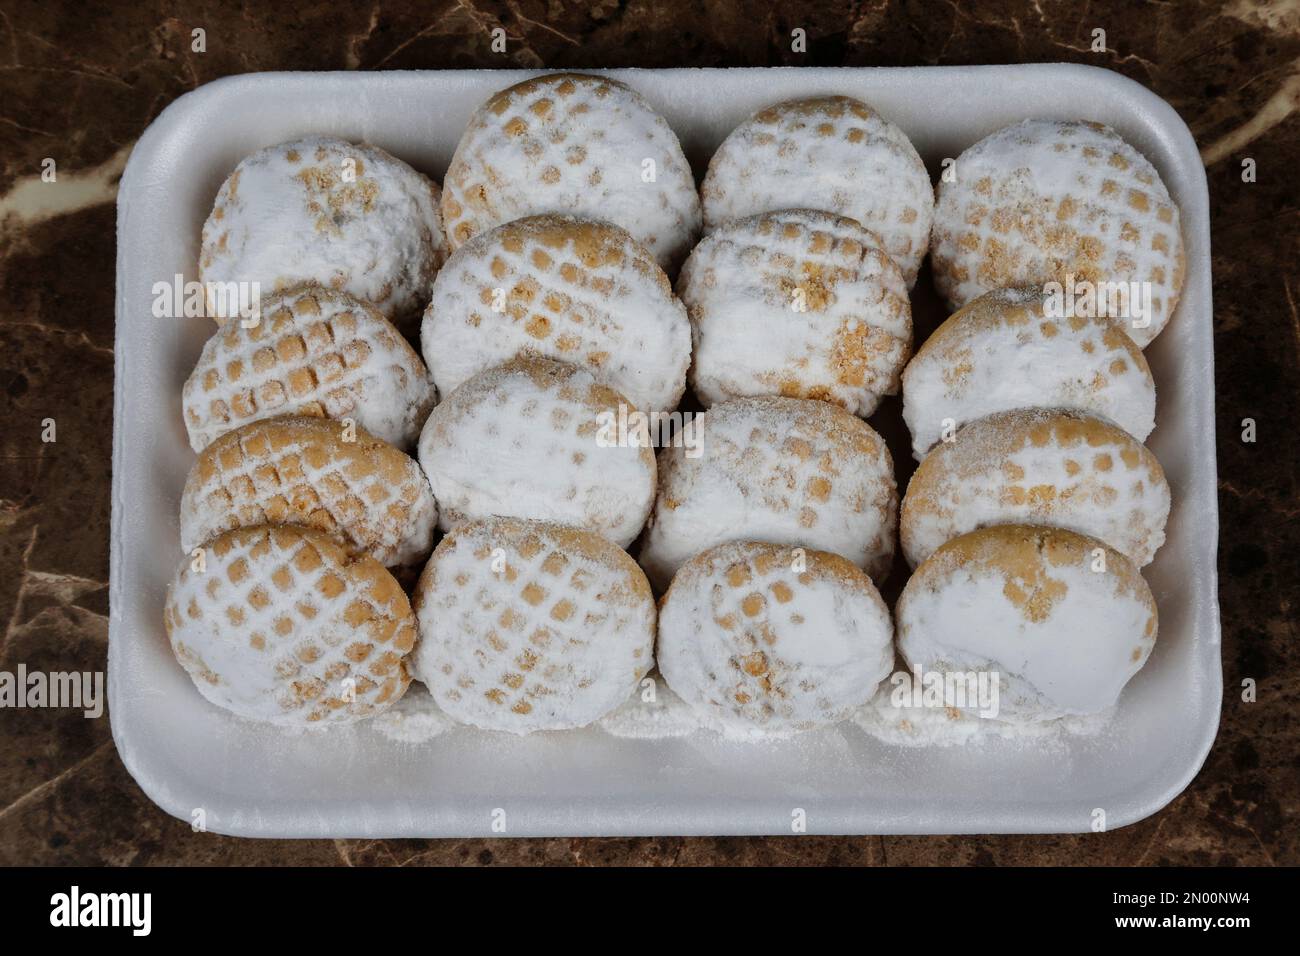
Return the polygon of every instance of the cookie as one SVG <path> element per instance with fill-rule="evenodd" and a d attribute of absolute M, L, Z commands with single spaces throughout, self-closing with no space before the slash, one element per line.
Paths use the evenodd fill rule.
<path fill-rule="evenodd" d="M 933 271 L 936 287 L 954 310 L 992 289 L 1036 283 L 1145 283 L 1150 291 L 1150 314 L 1129 304 L 1126 315 L 1112 316 L 1141 347 L 1150 343 L 1172 317 L 1185 277 L 1185 256 L 1178 209 L 1152 164 L 1112 129 L 1097 123 L 1027 120 L 996 131 L 959 155 L 953 182 L 940 181 L 933 230 Z"/>
<path fill-rule="evenodd" d="M 623 704 L 652 665 L 656 610 L 646 578 L 623 550 L 596 534 L 559 525 L 511 518 L 493 518 L 459 525 L 439 543 L 418 584 L 414 597 L 421 638 L 414 662 L 416 675 L 427 684 L 437 704 L 455 720 L 482 728 L 521 734 L 586 726 Z"/>
<path fill-rule="evenodd" d="M 640 561 L 657 589 L 665 588 L 678 568 L 693 555 L 725 541 L 762 540 L 838 553 L 880 580 L 889 572 L 893 554 L 898 502 L 892 459 L 883 439 L 862 420 L 827 403 L 787 398 L 758 398 L 719 403 L 694 422 L 696 446 L 683 442 L 662 449 L 659 456 L 659 484 L 655 505 L 640 552 Z"/>
<path fill-rule="evenodd" d="M 263 149 L 243 159 L 222 185 L 201 234 L 200 276 L 207 290 L 228 282 L 258 282 L 263 296 L 311 281 L 367 301 L 406 334 L 415 334 L 433 277 L 448 252 L 439 209 L 441 195 L 436 183 L 381 149 L 331 137 L 311 136 Z M 224 323 L 220 306 L 209 293 L 208 311 Z"/>
<path fill-rule="evenodd" d="M 185 484 L 180 511 L 181 545 L 187 553 L 214 536 L 239 528 L 265 524 L 305 525 L 333 537 L 350 550 L 366 553 L 389 568 L 423 561 L 432 550 L 437 508 L 427 480 L 413 459 L 362 429 L 327 419 L 288 416 L 254 421 L 216 439 L 198 457 Z"/>
<path fill-rule="evenodd" d="M 377 437 L 406 450 L 413 446 L 423 423 L 436 400 L 436 393 L 420 358 L 394 327 L 372 308 L 349 295 L 312 286 L 289 290 L 262 299 L 260 320 L 250 328 L 232 320 L 210 338 L 183 389 L 184 417 L 192 448 L 198 453 L 220 435 L 250 422 L 287 414 L 352 420 Z"/>
<path fill-rule="evenodd" d="M 375 559 L 349 553 L 333 539 L 315 530 L 293 526 L 256 526 L 223 533 L 204 545 L 201 558 L 185 558 L 168 589 L 163 621 L 175 655 L 205 699 L 244 718 L 292 727 L 353 721 L 382 712 L 402 696 L 409 682 L 406 659 L 416 640 L 415 620 L 406 596 L 396 581 Z"/>
<path fill-rule="evenodd" d="M 706 234 L 731 221 L 774 210 L 797 208 L 815 209 L 851 218 L 878 235 L 911 289 L 929 244 L 934 198 L 928 171 L 906 135 L 867 104 L 843 95 L 785 101 L 759 111 L 728 135 L 711 160 L 701 191 Z"/>
<path fill-rule="evenodd" d="M 730 542 L 696 556 L 679 570 L 661 605 L 658 651 L 659 669 L 670 688 L 720 730 L 733 734 L 788 734 L 839 721 L 870 699 L 878 683 L 891 671 L 894 659 L 890 614 L 868 577 L 857 567 L 835 554 L 756 542 Z"/>
<path fill-rule="evenodd" d="M 1142 442 L 1155 426 L 1155 385 L 1143 354 L 1117 324 L 1104 317 L 1057 316 L 1048 308 L 1052 296 L 1036 286 L 988 292 L 947 319 L 918 351 L 903 372 L 903 416 L 912 434 L 914 455 L 918 462 L 937 441 L 949 439 L 964 423 L 998 412 L 1035 406 L 1074 410 L 1110 420 Z"/>
<path fill-rule="evenodd" d="M 1100 539 L 1140 566 L 1149 563 L 1162 543 L 1170 506 L 1170 491 L 1162 468 L 1152 453 L 1124 431 L 1100 419 L 1075 412 L 1046 409 L 1030 409 L 993 414 L 961 428 L 953 442 L 937 444 L 914 473 L 902 503 L 900 524 L 903 553 L 914 568 L 944 543 L 976 528 L 1000 524 L 1026 524 L 1061 527 Z"/>
<path fill-rule="evenodd" d="M 996 719 L 1013 722 L 1033 722 L 1101 712 L 1114 705 L 1124 685 L 1142 667 L 1155 644 L 1158 614 L 1149 588 L 1132 562 L 1100 541 L 1067 530 L 1004 524 L 974 531 L 946 543 L 920 565 L 907 584 L 896 607 L 899 650 L 913 672 L 953 674 L 989 673 L 998 683 Z M 970 716 L 982 709 L 967 702 L 953 705 Z"/>
<path fill-rule="evenodd" d="M 562 73 L 536 77 L 496 93 L 476 111 L 458 145 L 446 175 L 441 206 L 452 248 L 459 247 L 475 236 L 511 220 L 548 213 L 603 220 L 624 228 L 646 246 L 663 269 L 676 269 L 699 233 L 701 216 L 693 174 L 676 137 L 663 118 L 635 91 L 615 80 L 597 76 Z"/>
<path fill-rule="evenodd" d="M 422 349 L 440 393 L 448 394 L 477 373 L 522 355 L 548 357 L 588 368 L 599 380 L 625 395 L 642 411 L 672 410 L 680 402 L 690 359 L 690 330 L 684 306 L 674 297 L 670 283 L 649 252 L 625 231 L 609 224 L 557 216 L 539 216 L 512 222 L 471 239 L 454 253 L 436 280 L 422 329 Z"/>
<path fill-rule="evenodd" d="M 693 333 L 693 361 L 690 377 L 696 395 L 706 406 L 732 398 L 772 395 L 830 401 L 864 417 L 875 411 L 881 396 L 897 394 L 900 372 L 911 351 L 912 328 L 908 289 L 900 272 L 875 235 L 847 217 L 809 210 L 783 210 L 730 222 L 704 238 L 689 256 L 678 279 L 677 290 L 688 311 Z"/>
<path fill-rule="evenodd" d="M 625 418 L 636 411 L 624 396 L 598 382 L 586 369 L 546 359 L 524 358 L 479 374 L 448 395 L 427 420 L 419 444 L 419 460 L 442 507 L 440 523 L 445 531 L 465 521 L 495 515 L 528 518 L 571 525 L 595 532 L 625 547 L 638 536 L 651 507 L 655 488 L 656 464 L 645 423 L 630 433 L 635 442 L 620 444 L 615 431 L 621 410 Z"/>

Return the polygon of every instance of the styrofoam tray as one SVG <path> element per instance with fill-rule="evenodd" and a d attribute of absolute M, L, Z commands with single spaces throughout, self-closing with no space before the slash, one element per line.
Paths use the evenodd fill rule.
<path fill-rule="evenodd" d="M 1088 831 L 1101 808 L 1110 829 L 1151 815 L 1184 789 L 1201 765 L 1217 730 L 1222 685 L 1216 576 L 1217 518 L 1208 204 L 1205 174 L 1189 130 L 1169 105 L 1136 83 L 1104 70 L 1066 64 L 998 67 L 611 71 L 646 96 L 674 128 L 699 175 L 721 139 L 753 110 L 783 98 L 836 92 L 864 98 L 907 131 L 931 170 L 1001 125 L 1028 117 L 1083 118 L 1109 124 L 1154 162 L 1181 209 L 1187 247 L 1187 283 L 1174 320 L 1147 353 L 1158 387 L 1158 426 L 1149 443 L 1166 470 L 1174 501 L 1167 541 L 1146 575 L 1159 604 L 1160 636 L 1150 661 L 1125 690 L 1114 721 L 1104 735 L 1040 742 L 992 741 L 977 747 L 901 748 L 884 745 L 850 722 L 778 743 L 739 743 L 704 734 L 668 740 L 626 740 L 592 729 L 519 738 L 460 728 L 419 745 L 395 743 L 365 725 L 286 737 L 230 717 L 202 700 L 169 651 L 160 618 L 165 587 L 180 557 L 176 515 L 185 476 L 193 460 L 180 415 L 179 391 L 212 328 L 210 319 L 158 319 L 151 316 L 152 283 L 195 275 L 200 229 L 219 185 L 240 158 L 261 147 L 314 131 L 373 142 L 440 180 L 472 110 L 491 93 L 531 75 L 526 71 L 248 75 L 216 81 L 175 101 L 146 131 L 131 156 L 119 192 L 109 687 L 114 738 L 126 766 L 148 795 L 168 812 L 218 832 L 254 836 L 350 837 L 540 835 L 789 834 L 800 813 L 809 833 L 1050 832 Z"/>

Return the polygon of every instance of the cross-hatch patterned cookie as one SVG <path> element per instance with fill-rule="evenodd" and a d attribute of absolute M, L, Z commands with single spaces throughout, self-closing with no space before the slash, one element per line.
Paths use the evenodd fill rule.
<path fill-rule="evenodd" d="M 585 368 L 536 358 L 517 360 L 479 374 L 449 395 L 432 413 L 420 438 L 418 458 L 442 507 L 441 523 L 445 531 L 468 519 L 499 515 L 557 522 L 596 532 L 625 547 L 635 539 L 645 522 L 654 497 L 656 466 L 647 427 L 627 398 L 599 383 Z M 617 432 L 620 417 L 629 424 L 625 443 Z"/>
<path fill-rule="evenodd" d="M 421 640 L 415 659 L 415 674 L 426 683 L 439 706 L 454 719 L 480 727 L 517 733 L 587 726 L 625 701 L 652 665 L 655 609 L 648 583 L 637 565 L 619 548 L 595 534 L 558 525 L 498 517 L 459 526 L 440 542 L 418 585 L 415 600 Z"/>
<path fill-rule="evenodd" d="M 419 357 L 390 323 L 368 306 L 347 295 L 310 285 L 263 298 L 261 320 L 250 329 L 232 320 L 209 340 L 183 391 L 185 421 L 194 451 L 200 451 L 222 434 L 248 422 L 289 414 L 339 419 L 349 417 L 376 436 L 402 448 L 412 447 L 437 394 Z"/>
<path fill-rule="evenodd" d="M 723 544 L 692 559 L 678 573 L 661 607 L 658 653 L 661 673 L 674 691 L 723 730 L 738 733 L 791 733 L 838 721 L 870 699 L 878 683 L 891 671 L 893 662 L 892 629 L 887 608 L 865 573 L 844 559 L 827 553 L 753 542 Z"/>
<path fill-rule="evenodd" d="M 690 330 L 685 308 L 673 295 L 668 279 L 643 247 L 622 229 L 602 223 L 557 216 L 541 216 L 512 222 L 473 239 L 454 253 L 436 280 L 422 329 L 422 349 L 440 393 L 446 395 L 477 373 L 521 355 L 543 356 L 586 367 L 601 381 L 629 397 L 643 411 L 673 410 L 681 399 L 690 358 Z"/>
<path fill-rule="evenodd" d="M 911 350 L 911 314 L 906 285 L 895 263 L 883 250 L 879 238 L 852 219 L 810 210 L 783 210 L 729 223 L 703 239 L 686 261 L 677 285 L 691 321 L 694 347 L 691 380 L 697 395 L 706 405 L 732 398 L 769 394 L 829 401 L 865 417 L 874 411 L 882 395 L 897 394 L 900 372 Z"/>
<path fill-rule="evenodd" d="M 905 134 L 866 104 L 843 95 L 785 102 L 761 110 L 734 130 L 714 154 L 701 190 L 706 232 L 711 232 L 727 222 L 776 209 L 816 209 L 849 217 L 878 234 L 911 288 L 928 247 L 934 198 L 927 169 Z"/>
<path fill-rule="evenodd" d="M 403 330 L 415 331 L 429 286 L 446 253 L 437 184 L 381 149 L 329 137 L 310 137 L 262 149 L 241 161 L 219 190 L 212 212 L 204 224 L 200 257 L 201 278 L 205 283 L 258 282 L 264 295 L 310 281 L 342 291 L 369 302 Z M 208 298 L 209 313 L 216 315 L 218 303 Z"/>
<path fill-rule="evenodd" d="M 982 526 L 1017 523 L 1062 527 L 1101 539 L 1141 566 L 1149 563 L 1162 543 L 1170 505 L 1169 487 L 1160 464 L 1151 452 L 1122 430 L 1100 419 L 1074 412 L 1045 409 L 1028 409 L 994 414 L 965 426 L 951 443 L 941 442 L 928 454 L 911 479 L 901 508 L 901 540 L 908 562 L 914 567 L 947 541 Z"/>
<path fill-rule="evenodd" d="M 609 221 L 629 231 L 649 249 L 663 269 L 678 266 L 699 232 L 701 216 L 693 175 L 674 132 L 640 95 L 621 83 L 601 77 L 572 74 L 556 74 L 534 78 L 495 94 L 475 113 L 457 147 L 445 179 L 442 209 L 452 248 L 501 223 L 540 213 L 558 213 Z"/>
<path fill-rule="evenodd" d="M 940 183 L 935 215 L 933 265 L 936 286 L 954 310 L 992 288 L 1053 281 L 1151 283 L 1151 316 L 1118 318 L 1130 335 L 1143 348 L 1164 328 L 1175 308 L 1184 279 L 1185 261 L 1178 211 L 1153 165 L 1108 127 L 1094 123 L 1027 120 L 998 131 L 965 151 L 955 162 L 956 181 Z"/>
<path fill-rule="evenodd" d="M 422 562 L 432 548 L 437 509 L 427 481 L 413 459 L 358 427 L 352 430 L 337 421 L 306 417 L 283 417 L 256 421 L 219 437 L 200 454 L 185 485 L 180 514 L 182 548 L 188 552 L 217 534 L 241 527 L 263 524 L 301 524 L 329 534 L 351 549 L 367 553 L 388 567 Z"/>
<path fill-rule="evenodd" d="M 999 680 L 997 719 L 1014 722 L 1037 721 L 1099 713 L 1114 704 L 1125 683 L 1140 669 L 1155 644 L 1158 614 L 1150 591 L 1134 563 L 1099 540 L 1062 529 L 1009 524 L 979 529 L 944 544 L 911 576 L 897 605 L 898 647 L 910 669 L 924 672 L 988 672 Z M 973 714 L 981 708 L 974 704 L 962 709 Z"/>
<path fill-rule="evenodd" d="M 185 558 L 169 589 L 163 618 L 174 653 L 205 699 L 249 719 L 291 726 L 352 721 L 382 712 L 403 695 L 409 682 L 406 659 L 416 640 L 415 621 L 407 598 L 394 578 L 374 559 L 351 555 L 329 537 L 313 530 L 291 526 L 259 526 L 231 531 L 208 542 L 200 558 Z"/>
<path fill-rule="evenodd" d="M 1072 409 L 1110 420 L 1142 442 L 1155 426 L 1155 385 L 1143 353 L 1121 328 L 1106 317 L 1058 317 L 1047 308 L 1052 296 L 1038 286 L 989 291 L 946 320 L 922 346 L 903 372 L 904 418 L 912 434 L 914 457 L 919 461 L 936 442 L 949 439 L 965 423 L 996 412 L 1035 407 Z"/>
<path fill-rule="evenodd" d="M 693 455 L 686 446 L 663 448 L 659 462 L 659 493 L 640 557 L 654 585 L 663 590 L 679 567 L 693 555 L 723 541 L 758 540 L 810 547 L 842 555 L 878 578 L 886 574 L 892 561 L 898 502 L 891 457 L 883 440 L 862 420 L 837 407 L 822 402 L 780 398 L 739 399 L 713 406 L 702 418 L 701 452 Z"/>

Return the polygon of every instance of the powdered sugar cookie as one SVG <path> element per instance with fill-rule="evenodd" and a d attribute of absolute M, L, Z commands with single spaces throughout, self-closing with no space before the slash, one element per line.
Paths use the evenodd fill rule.
<path fill-rule="evenodd" d="M 402 696 L 409 682 L 406 659 L 416 640 L 416 625 L 406 596 L 394 578 L 375 559 L 353 555 L 325 534 L 297 526 L 256 526 L 220 534 L 205 545 L 202 560 L 185 558 L 169 589 L 163 618 L 174 653 L 205 699 L 245 718 L 288 726 L 347 722 L 382 712 Z"/>
<path fill-rule="evenodd" d="M 1185 259 L 1178 210 L 1152 164 L 1108 127 L 1096 123 L 1027 120 L 999 130 L 963 152 L 956 162 L 956 180 L 940 183 L 933 232 L 933 269 L 936 286 L 954 310 L 990 289 L 1050 281 L 1084 283 L 1147 283 L 1150 290 L 1150 313 L 1129 307 L 1127 315 L 1112 316 L 1141 347 L 1150 343 L 1172 316 L 1184 281 Z"/>
<path fill-rule="evenodd" d="M 685 307 L 673 296 L 670 284 L 646 248 L 621 229 L 607 224 L 557 216 L 539 216 L 512 222 L 471 239 L 451 256 L 435 283 L 422 328 L 423 351 L 439 390 L 446 395 L 477 373 L 521 355 L 543 356 L 586 367 L 602 381 L 630 398 L 638 408 L 648 411 L 672 410 L 681 399 L 690 358 L 690 332 Z"/>
<path fill-rule="evenodd" d="M 289 416 L 255 421 L 219 437 L 205 448 L 191 470 L 180 502 L 181 545 L 187 553 L 216 535 L 241 527 L 265 524 L 301 524 L 333 536 L 351 550 L 365 552 L 389 568 L 421 561 L 431 552 L 437 508 L 427 480 L 413 459 L 358 427 L 351 429 L 341 422 L 311 417 Z"/>
<path fill-rule="evenodd" d="M 368 306 L 349 295 L 312 286 L 290 290 L 262 299 L 260 321 L 250 329 L 232 320 L 210 338 L 183 389 L 184 415 L 192 449 L 200 451 L 222 434 L 249 422 L 289 414 L 340 419 L 349 417 L 378 438 L 403 448 L 411 447 L 437 397 L 421 359 L 390 323 Z"/>
<path fill-rule="evenodd" d="M 1155 426 L 1155 385 L 1143 354 L 1120 327 L 1107 318 L 1059 317 L 1047 310 L 1051 296 L 1037 287 L 991 291 L 970 303 L 944 322 L 918 351 L 903 373 L 904 418 L 911 432 L 917 461 L 937 442 L 967 422 L 997 412 L 1030 407 L 1049 407 L 1076 410 L 1112 421 L 1143 442 Z"/>
<path fill-rule="evenodd" d="M 786 734 L 836 722 L 866 702 L 893 665 L 892 629 L 888 611 L 868 577 L 843 558 L 828 553 L 753 542 L 726 543 L 697 556 L 680 569 L 662 602 L 658 646 L 659 668 L 670 688 L 725 732 L 736 734 Z"/>
<path fill-rule="evenodd" d="M 776 394 L 829 401 L 865 417 L 874 411 L 882 395 L 897 394 L 900 372 L 911 349 L 911 312 L 905 280 L 875 235 L 851 219 L 812 210 L 784 210 L 728 223 L 704 238 L 684 264 L 677 287 L 690 316 L 693 338 L 691 380 L 696 394 L 706 405 L 731 398 Z"/>
<path fill-rule="evenodd" d="M 616 391 L 598 383 L 588 370 L 548 359 L 520 359 L 479 374 L 448 395 L 427 420 L 419 444 L 419 459 L 442 506 L 441 525 L 446 530 L 468 519 L 499 515 L 537 519 L 581 527 L 599 533 L 622 546 L 632 543 L 644 524 L 654 497 L 656 465 L 644 422 L 634 434 L 637 445 L 602 440 L 605 423 L 617 423 L 620 410 L 629 415 L 630 402 Z"/>
<path fill-rule="evenodd" d="M 835 406 L 815 401 L 772 397 L 736 400 L 715 405 L 691 427 L 698 428 L 693 449 L 684 442 L 660 452 L 658 494 L 639 558 L 656 588 L 665 588 L 676 571 L 691 556 L 724 541 L 757 540 L 814 548 L 839 554 L 881 578 L 888 572 L 893 554 L 898 501 L 891 456 L 883 440 L 864 421 Z"/>
<path fill-rule="evenodd" d="M 727 222 L 772 210 L 795 208 L 816 209 L 852 218 L 879 236 L 911 289 L 929 243 L 934 197 L 928 172 L 906 135 L 865 103 L 840 95 L 782 102 L 757 112 L 728 135 L 713 157 L 701 189 L 706 233 Z"/>
<path fill-rule="evenodd" d="M 626 553 L 597 534 L 558 525 L 510 518 L 493 518 L 459 525 L 439 543 L 416 589 L 415 602 L 421 637 L 415 656 L 415 674 L 428 685 L 438 705 L 454 719 L 480 727 L 518 733 L 579 727 L 592 723 L 622 704 L 651 666 L 656 614 L 649 586 L 642 572 Z"/>
<path fill-rule="evenodd" d="M 621 83 L 604 77 L 562 73 L 536 77 L 495 94 L 475 113 L 457 147 L 445 179 L 442 210 L 453 249 L 480 233 L 512 220 L 546 212 L 608 221 L 627 230 L 648 248 L 663 269 L 676 268 L 700 231 L 700 208 L 693 175 L 673 131 L 639 94 Z"/>
<path fill-rule="evenodd" d="M 902 503 L 900 526 L 903 551 L 913 568 L 947 541 L 982 526 L 1017 523 L 1061 527 L 1101 539 L 1140 566 L 1149 563 L 1164 540 L 1164 529 L 1170 507 L 1170 491 L 1161 466 L 1152 453 L 1124 431 L 1104 421 L 1080 413 L 1047 409 L 1029 409 L 994 414 L 961 428 L 953 442 L 937 444 L 914 473 Z"/>
<path fill-rule="evenodd" d="M 897 605 L 898 647 L 911 669 L 923 672 L 996 673 L 998 681 L 997 719 L 1008 721 L 1039 721 L 1100 712 L 1115 704 L 1121 689 L 1145 662 L 1156 640 L 1157 612 L 1151 592 L 1132 562 L 1100 541 L 1066 530 L 1005 524 L 973 531 L 944 544 L 914 572 Z"/>
<path fill-rule="evenodd" d="M 205 283 L 258 282 L 264 296 L 308 281 L 345 292 L 370 303 L 405 333 L 414 334 L 433 279 L 446 253 L 437 184 L 381 149 L 331 137 L 313 136 L 266 148 L 242 160 L 222 186 L 203 229 L 200 262 L 200 276 Z M 217 303 L 208 301 L 209 313 L 217 314 Z"/>

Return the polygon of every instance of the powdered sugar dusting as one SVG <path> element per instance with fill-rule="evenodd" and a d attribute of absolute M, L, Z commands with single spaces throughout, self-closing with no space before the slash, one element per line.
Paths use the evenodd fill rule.
<path fill-rule="evenodd" d="M 1040 742 L 1067 736 L 1096 736 L 1103 732 L 1114 717 L 1115 709 L 1110 708 L 1093 715 L 1062 717 L 1054 720 L 1014 722 L 970 715 L 955 709 L 925 706 L 919 703 L 897 702 L 893 696 L 896 689 L 891 679 L 883 682 L 872 700 L 853 715 L 852 722 L 870 736 L 890 745 L 909 747 L 946 747 L 962 745 L 978 745 L 994 739 Z"/>
<path fill-rule="evenodd" d="M 667 739 L 687 736 L 701 729 L 704 725 L 701 717 L 687 704 L 656 674 L 642 679 L 640 686 L 625 703 L 599 721 L 599 726 L 613 736 L 628 739 Z"/>
<path fill-rule="evenodd" d="M 391 708 L 369 722 L 369 726 L 388 740 L 405 744 L 421 744 L 440 736 L 454 728 L 457 724 L 440 709 L 425 686 L 414 682 L 404 696 Z"/>

